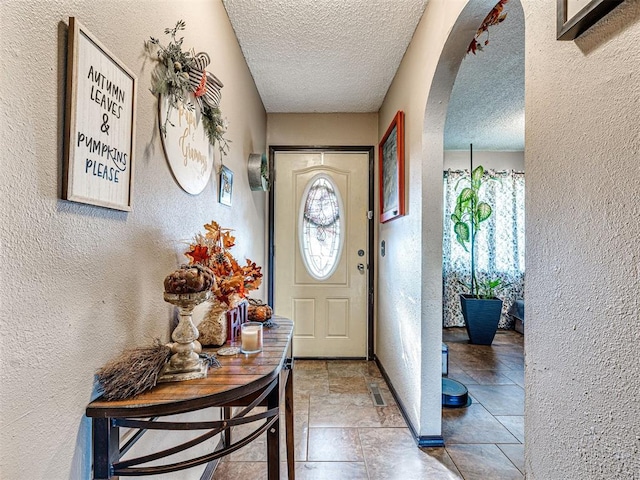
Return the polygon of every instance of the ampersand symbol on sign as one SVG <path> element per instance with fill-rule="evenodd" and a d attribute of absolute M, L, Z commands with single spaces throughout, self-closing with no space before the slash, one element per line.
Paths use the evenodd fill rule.
<path fill-rule="evenodd" d="M 101 126 L 101 131 L 109 135 L 108 129 L 109 131 L 110 126 L 108 125 L 109 117 L 107 113 L 104 113 L 102 119 L 103 117 L 103 123 Z"/>

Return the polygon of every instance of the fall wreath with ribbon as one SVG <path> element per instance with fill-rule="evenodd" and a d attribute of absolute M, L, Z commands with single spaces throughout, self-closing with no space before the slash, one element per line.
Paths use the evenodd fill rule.
<path fill-rule="evenodd" d="M 168 100 L 167 114 L 165 123 L 159 127 L 166 136 L 166 124 L 170 123 L 169 114 L 172 110 L 186 108 L 192 111 L 196 109 L 190 99 L 193 94 L 201 115 L 204 129 L 211 145 L 217 145 L 220 152 L 225 155 L 228 151 L 230 141 L 225 138 L 228 126 L 219 107 L 223 85 L 217 77 L 205 69 L 210 63 L 210 56 L 204 52 L 195 53 L 193 49 L 184 51 L 182 47 L 184 37 L 177 38 L 178 33 L 186 29 L 186 23 L 180 19 L 174 28 L 168 28 L 163 32 L 172 39 L 166 46 L 162 46 L 159 39 L 152 37 L 145 44 L 145 48 L 148 54 L 158 62 L 151 76 L 151 92 L 158 97 L 165 96 Z"/>

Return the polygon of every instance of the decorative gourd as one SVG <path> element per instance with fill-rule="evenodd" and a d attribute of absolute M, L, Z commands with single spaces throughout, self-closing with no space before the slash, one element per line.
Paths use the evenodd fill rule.
<path fill-rule="evenodd" d="M 165 292 L 174 294 L 195 293 L 210 290 L 215 281 L 213 272 L 209 268 L 196 264 L 193 265 L 184 265 L 179 269 L 167 276 L 164 281 L 164 286 Z"/>
<path fill-rule="evenodd" d="M 272 308 L 268 305 L 264 303 L 259 300 L 252 299 L 248 299 L 249 305 L 247 311 L 247 317 L 249 321 L 265 322 L 271 318 L 273 313 Z"/>

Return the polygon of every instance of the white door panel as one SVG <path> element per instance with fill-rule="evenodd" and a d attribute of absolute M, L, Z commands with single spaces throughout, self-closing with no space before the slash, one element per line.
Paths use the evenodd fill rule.
<path fill-rule="evenodd" d="M 294 320 L 294 355 L 298 357 L 365 357 L 367 340 L 367 269 L 358 270 L 358 264 L 367 265 L 368 203 L 368 153 L 322 153 L 277 152 L 275 156 L 277 179 L 275 198 L 275 312 Z M 303 200 L 311 181 L 322 177 L 328 177 L 342 200 L 342 208 L 339 214 L 344 242 L 335 268 L 327 278 L 319 280 L 307 268 L 301 247 L 301 221 L 300 208 L 305 209 Z M 324 236 L 325 229 L 316 227 L 318 243 Z M 359 250 L 364 252 L 363 256 L 358 255 Z"/>

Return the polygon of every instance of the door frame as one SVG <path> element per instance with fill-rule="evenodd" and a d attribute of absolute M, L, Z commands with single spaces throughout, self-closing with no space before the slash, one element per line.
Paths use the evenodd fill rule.
<path fill-rule="evenodd" d="M 269 191 L 268 202 L 268 246 L 267 263 L 268 267 L 267 290 L 268 304 L 275 308 L 274 301 L 274 276 L 275 204 L 275 181 L 277 173 L 275 169 L 275 154 L 279 152 L 297 152 L 306 153 L 313 152 L 317 153 L 324 152 L 367 153 L 369 158 L 368 205 L 369 216 L 368 231 L 368 250 L 367 261 L 368 265 L 367 298 L 367 360 L 374 359 L 374 281 L 375 277 L 374 258 L 374 187 L 374 170 L 375 166 L 374 159 L 375 146 L 283 146 L 277 145 L 269 147 L 269 178 L 272 179 Z"/>

